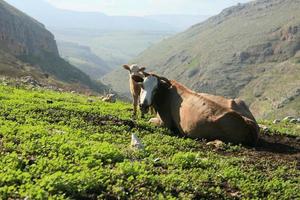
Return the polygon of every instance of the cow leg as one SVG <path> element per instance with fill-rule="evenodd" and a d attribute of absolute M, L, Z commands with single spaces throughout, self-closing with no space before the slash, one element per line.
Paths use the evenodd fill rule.
<path fill-rule="evenodd" d="M 163 123 L 159 118 L 152 118 L 149 120 L 149 124 L 150 123 L 156 126 L 160 127 L 164 124 Z"/>
<path fill-rule="evenodd" d="M 144 113 L 145 112 L 141 111 L 141 118 L 144 119 L 145 118 Z"/>
<path fill-rule="evenodd" d="M 138 96 L 133 96 L 133 112 L 132 117 L 135 118 L 136 117 L 138 102 Z"/>
<path fill-rule="evenodd" d="M 165 125 L 164 123 L 161 119 L 158 113 L 157 116 L 155 118 L 151 118 L 148 122 L 156 126 L 161 127 Z"/>
<path fill-rule="evenodd" d="M 155 115 L 156 113 L 156 112 L 153 106 L 151 106 L 150 109 L 150 113 L 151 115 Z"/>

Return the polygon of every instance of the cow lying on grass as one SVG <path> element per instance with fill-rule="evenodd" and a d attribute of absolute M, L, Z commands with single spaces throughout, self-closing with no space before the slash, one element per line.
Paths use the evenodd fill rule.
<path fill-rule="evenodd" d="M 140 107 L 142 112 L 152 105 L 157 113 L 158 113 L 157 118 L 150 120 L 158 124 L 162 124 L 170 129 L 174 133 L 192 138 L 204 138 L 210 140 L 214 140 L 218 139 L 224 142 L 229 142 L 237 144 L 240 143 L 245 145 L 254 146 L 258 140 L 259 127 L 250 111 L 243 101 L 236 99 L 227 99 L 223 97 L 202 93 L 197 93 L 187 88 L 176 81 L 167 79 L 153 74 L 143 73 L 145 78 L 138 77 L 134 75 L 132 77 L 135 81 L 140 83 L 142 90 L 140 97 Z"/>

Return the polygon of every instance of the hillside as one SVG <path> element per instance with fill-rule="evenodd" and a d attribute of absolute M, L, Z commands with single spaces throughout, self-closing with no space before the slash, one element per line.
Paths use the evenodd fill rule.
<path fill-rule="evenodd" d="M 286 114 L 300 116 L 300 37 L 300 1 L 288 0 L 260 0 L 227 8 L 218 15 L 210 18 L 206 21 L 192 27 L 186 31 L 152 46 L 131 62 L 146 66 L 149 70 L 181 82 L 197 91 L 205 92 L 232 97 L 240 97 L 246 100 L 254 114 L 260 118 L 271 118 L 280 117 Z M 104 77 L 102 81 L 112 86 L 114 90 L 128 94 L 127 73 L 120 68 Z M 115 77 L 119 77 L 117 82 Z"/>
<path fill-rule="evenodd" d="M 56 43 L 53 36 L 42 24 L 6 3 L 2 0 L 0 0 L 0 50 L 6 53 L 1 55 L 1 67 L 2 75 L 11 76 L 22 75 L 24 71 L 24 66 L 28 66 L 30 69 L 29 71 L 25 70 L 28 75 L 30 70 L 31 71 L 33 76 L 41 73 L 47 73 L 55 79 L 69 83 L 78 83 L 90 88 L 97 89 L 98 86 L 101 91 L 102 85 L 93 83 L 88 76 L 61 58 L 59 55 Z M 17 66 L 13 65 L 18 62 Z M 16 71 L 18 73 L 11 73 Z M 14 60 L 14 62 L 10 61 Z"/>
<path fill-rule="evenodd" d="M 90 76 L 91 78 L 96 80 L 111 71 L 110 67 L 106 64 L 106 62 L 93 53 L 89 47 L 70 42 L 58 41 L 57 42 L 58 48 L 61 56 L 71 64 L 79 69 L 83 72 Z"/>
<path fill-rule="evenodd" d="M 171 25 L 171 26 L 176 28 L 177 31 L 183 31 L 190 27 L 207 19 L 211 16 L 208 15 L 147 15 L 149 16 L 145 16 L 145 18 L 154 20 L 162 23 Z"/>
<path fill-rule="evenodd" d="M 275 125 L 270 123 L 272 132 L 267 133 L 261 132 L 261 140 L 255 149 L 227 144 L 216 147 L 207 145 L 205 141 L 198 141 L 172 136 L 168 130 L 154 127 L 142 120 L 132 121 L 130 109 L 132 105 L 119 102 L 112 104 L 103 102 L 97 97 L 88 96 L 42 90 L 28 90 L 6 86 L 0 85 L 0 199 L 33 199 L 37 200 L 50 199 L 201 199 L 299 199 L 299 155 L 299 126 L 282 122 Z M 132 133 L 136 134 L 145 146 L 144 150 L 140 150 L 130 147 Z"/>

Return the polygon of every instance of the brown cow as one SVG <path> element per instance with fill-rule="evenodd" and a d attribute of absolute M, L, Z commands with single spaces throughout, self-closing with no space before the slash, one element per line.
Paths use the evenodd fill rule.
<path fill-rule="evenodd" d="M 129 71 L 129 78 L 130 90 L 133 100 L 133 117 L 136 117 L 138 103 L 141 90 L 141 86 L 134 80 L 132 78 L 134 75 L 136 79 L 143 80 L 144 75 L 142 73 L 145 69 L 145 67 L 141 67 L 141 68 L 136 64 L 132 64 L 134 65 L 123 65 L 123 68 Z M 142 111 L 142 118 L 144 117 L 144 113 Z"/>
<path fill-rule="evenodd" d="M 223 97 L 202 93 L 197 93 L 187 88 L 174 80 L 171 81 L 165 78 L 152 74 L 144 73 L 146 77 L 142 80 L 134 76 L 132 77 L 141 84 L 143 89 L 140 96 L 140 106 L 142 111 L 152 104 L 158 114 L 158 118 L 152 119 L 153 122 L 165 125 L 167 127 L 177 134 L 178 134 L 192 138 L 204 138 L 210 140 L 214 140 L 218 139 L 223 141 L 237 144 L 240 143 L 247 145 L 254 146 L 256 143 L 258 138 L 259 128 L 253 116 L 243 101 L 234 99 L 227 99 Z"/>

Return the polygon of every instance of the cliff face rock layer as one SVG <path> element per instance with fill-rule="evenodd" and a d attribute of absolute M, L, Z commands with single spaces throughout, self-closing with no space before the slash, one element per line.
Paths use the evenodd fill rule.
<path fill-rule="evenodd" d="M 70 83 L 76 83 L 96 89 L 98 86 L 100 90 L 104 88 L 102 84 L 94 84 L 87 75 L 64 60 L 59 56 L 58 49 L 54 37 L 42 24 L 1 0 L 0 1 L 0 49 L 2 53 L 1 60 L 0 59 L 2 73 L 9 76 L 14 76 L 17 74 L 25 74 L 20 72 L 24 71 L 24 67 L 16 67 L 17 65 L 12 64 L 11 60 L 15 61 L 12 63 L 18 63 L 18 66 L 27 66 L 23 63 L 27 63 L 40 72 L 47 73 L 51 75 L 58 80 Z M 17 73 L 10 73 L 12 72 L 19 72 Z"/>
<path fill-rule="evenodd" d="M 288 114 L 300 116 L 300 98 L 297 92 L 300 88 L 300 0 L 258 0 L 225 9 L 218 15 L 210 18 L 205 22 L 195 25 L 186 31 L 153 46 L 144 52 L 132 62 L 146 66 L 149 70 L 181 82 L 197 91 L 227 96 L 232 98 L 240 97 L 246 100 L 257 117 L 274 117 Z M 104 77 L 104 82 L 111 85 L 115 91 L 126 91 L 126 85 L 120 87 L 120 83 L 126 82 L 127 74 L 120 69 Z M 114 82 L 115 77 L 122 77 L 123 81 Z"/>
<path fill-rule="evenodd" d="M 4 48 L 12 54 L 17 56 L 22 55 L 31 55 L 40 56 L 44 51 L 49 52 L 53 54 L 58 56 L 58 52 L 55 40 L 53 35 L 49 31 L 45 29 L 44 25 L 43 25 L 32 18 L 19 11 L 13 7 L 1 0 L 0 1 L 0 36 L 1 48 Z"/>

